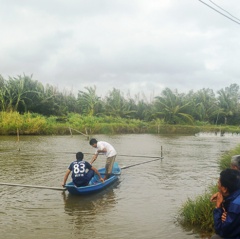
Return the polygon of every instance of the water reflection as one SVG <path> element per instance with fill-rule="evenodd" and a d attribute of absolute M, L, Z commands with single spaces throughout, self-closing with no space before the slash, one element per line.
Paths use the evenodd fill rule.
<path fill-rule="evenodd" d="M 65 213 L 71 216 L 84 214 L 91 215 L 93 216 L 102 212 L 102 211 L 106 211 L 111 208 L 116 204 L 116 200 L 114 190 L 113 188 L 109 188 L 101 192 L 96 194 L 86 195 L 72 195 L 65 191 L 62 194 L 64 205 Z"/>
<path fill-rule="evenodd" d="M 114 184 L 109 188 L 103 191 L 96 194 L 88 195 L 72 195 L 64 191 L 62 194 L 64 205 L 65 214 L 69 216 L 72 229 L 72 233 L 75 235 L 79 235 L 79 232 L 81 232 L 82 236 L 87 235 L 90 233 L 92 238 L 92 227 L 95 223 L 99 223 L 97 218 L 108 214 L 108 212 L 112 210 L 116 204 L 116 196 L 113 187 L 118 185 Z"/>

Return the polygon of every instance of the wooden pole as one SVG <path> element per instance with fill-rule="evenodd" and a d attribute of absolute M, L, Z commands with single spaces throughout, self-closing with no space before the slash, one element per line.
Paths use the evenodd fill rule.
<path fill-rule="evenodd" d="M 163 149 L 161 145 L 161 160 L 163 157 Z"/>
<path fill-rule="evenodd" d="M 154 159 L 159 158 L 159 156 L 155 156 L 141 155 L 131 155 L 117 154 L 117 157 L 130 157 L 145 158 L 152 158 Z M 62 154 L 62 153 L 69 154 L 76 154 L 73 152 L 58 152 Z M 87 155 L 91 155 L 94 153 L 82 152 Z M 162 151 L 161 153 L 161 156 L 160 157 L 164 157 L 162 155 Z M 98 153 L 100 154 L 98 155 L 104 155 L 102 154 Z"/>
<path fill-rule="evenodd" d="M 62 191 L 66 190 L 65 188 L 57 187 L 40 186 L 38 185 L 30 185 L 18 184 L 8 183 L 4 183 L 0 182 L 0 185 L 11 186 L 25 187 L 34 188 L 45 189 L 58 190 Z"/>
<path fill-rule="evenodd" d="M 71 137 L 73 137 L 71 128 L 69 126 L 69 132 L 70 130 Z"/>
<path fill-rule="evenodd" d="M 139 163 L 138 163 L 131 165 L 122 167 L 121 169 L 124 169 L 136 166 L 143 164 L 149 163 L 155 161 L 162 159 L 163 158 L 158 157 L 160 158 L 156 158 L 152 160 L 146 161 Z"/>
<path fill-rule="evenodd" d="M 69 129 L 73 130 L 87 137 L 89 137 L 89 135 L 83 133 L 75 129 L 69 127 Z"/>
<path fill-rule="evenodd" d="M 19 146 L 20 140 L 19 133 L 19 129 L 17 127 L 17 139 L 18 147 L 18 151 L 20 151 L 20 144 Z"/>

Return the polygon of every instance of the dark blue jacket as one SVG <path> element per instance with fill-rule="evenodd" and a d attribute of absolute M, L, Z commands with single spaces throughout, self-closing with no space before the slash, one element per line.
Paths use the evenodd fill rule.
<path fill-rule="evenodd" d="M 215 231 L 217 234 L 225 239 L 240 239 L 240 190 L 236 191 L 225 198 L 223 205 L 227 213 L 226 221 L 222 222 L 221 217 L 223 210 L 222 208 L 215 208 L 213 212 L 214 221 L 214 225 Z"/>

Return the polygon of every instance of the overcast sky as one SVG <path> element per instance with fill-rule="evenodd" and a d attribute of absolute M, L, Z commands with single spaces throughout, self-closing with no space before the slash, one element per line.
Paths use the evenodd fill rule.
<path fill-rule="evenodd" d="M 168 87 L 181 93 L 206 88 L 216 91 L 229 86 L 234 83 L 240 84 L 240 0 L 202 0 L 207 4 L 238 22 L 236 23 L 218 13 L 198 0 L 0 0 L 0 74 L 6 79 L 20 75 L 33 75 L 33 80 L 52 85 L 75 93 L 87 87 L 96 87 L 98 96 L 104 96 L 114 88 L 118 89 L 126 95 L 128 91 L 133 96 L 138 93 L 153 96 L 159 95 L 164 88 Z"/>

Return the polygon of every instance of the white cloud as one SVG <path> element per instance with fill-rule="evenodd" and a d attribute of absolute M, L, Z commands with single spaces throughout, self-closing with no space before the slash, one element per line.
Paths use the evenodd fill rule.
<path fill-rule="evenodd" d="M 240 25 L 233 22 L 204 5 L 200 1 L 178 0 L 159 1 L 155 0 L 135 0 L 131 1 L 123 0 L 71 0 L 67 1 L 59 0 L 43 1 L 27 0 L 12 0 L 0 1 L 0 25 L 1 31 L 0 46 L 0 73 L 5 77 L 26 74 L 33 74 L 33 78 L 45 84 L 49 83 L 63 89 L 84 90 L 84 87 L 91 87 L 96 86 L 99 94 L 104 95 L 115 87 L 126 93 L 130 91 L 131 95 L 143 92 L 147 95 L 159 94 L 166 87 L 176 89 L 180 92 L 205 88 L 210 88 L 216 91 L 233 83 L 238 83 L 240 74 L 238 69 Z M 237 16 L 240 6 L 236 6 L 236 1 L 230 0 L 226 1 L 216 0 L 215 3 Z M 205 2 L 211 5 L 211 0 Z"/>

